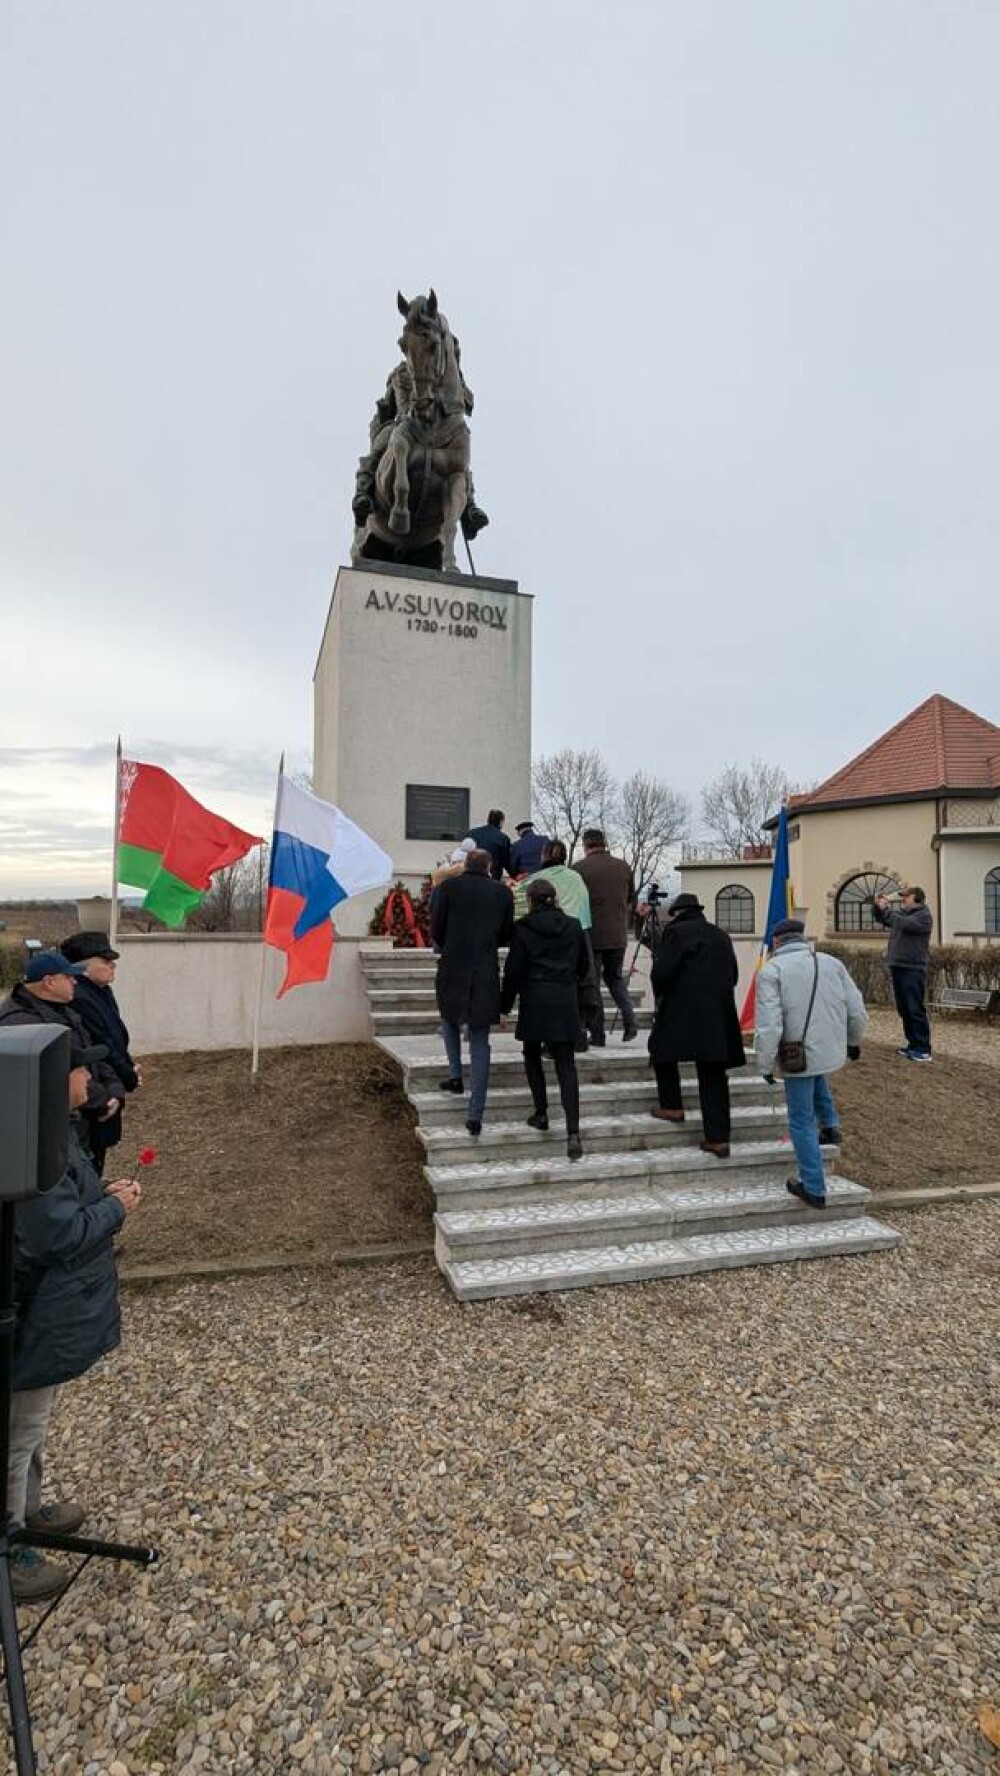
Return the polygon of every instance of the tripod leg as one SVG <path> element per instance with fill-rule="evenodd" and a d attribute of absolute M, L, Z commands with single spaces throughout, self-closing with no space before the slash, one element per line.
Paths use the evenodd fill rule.
<path fill-rule="evenodd" d="M 9 1562 L 9 1547 L 5 1545 L 0 1550 L 0 1642 L 2 1646 L 11 1725 L 18 1776 L 33 1776 L 37 1769 L 22 1661 L 18 1627 Z"/>

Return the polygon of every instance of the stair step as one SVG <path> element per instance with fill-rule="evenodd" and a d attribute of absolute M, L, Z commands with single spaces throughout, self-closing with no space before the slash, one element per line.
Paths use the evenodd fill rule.
<path fill-rule="evenodd" d="M 408 1096 L 437 1085 L 445 1070 L 443 1044 L 425 1034 L 379 1035 L 375 1039 L 378 1045 L 403 1068 Z M 646 1044 L 642 1037 L 631 1044 L 625 1044 L 617 1034 L 603 1049 L 592 1048 L 576 1057 L 581 1084 L 635 1078 L 646 1080 L 647 1086 L 652 1083 Z M 492 1039 L 491 1087 L 523 1085 L 524 1077 L 521 1045 L 512 1035 L 496 1033 Z M 694 1077 L 693 1066 L 682 1063 L 682 1077 Z M 744 1073 L 745 1069 L 736 1069 L 730 1072 L 730 1081 Z"/>
<path fill-rule="evenodd" d="M 631 1112 L 647 1113 L 656 1098 L 655 1082 L 648 1065 L 640 1078 L 615 1080 L 606 1084 L 581 1078 L 581 1105 L 584 1115 L 627 1115 Z M 409 1099 L 424 1130 L 456 1126 L 463 1130 L 467 1111 L 465 1098 L 435 1090 L 414 1092 Z M 492 1119 L 511 1120 L 523 1113 L 524 1117 L 532 1110 L 532 1097 L 522 1076 L 520 1084 L 495 1087 L 492 1074 L 483 1139 L 493 1127 Z M 768 1085 L 753 1073 L 746 1071 L 730 1076 L 730 1091 L 733 1107 L 752 1103 L 773 1108 L 779 1117 L 785 1116 L 784 1092 Z M 682 1078 L 682 1092 L 685 1106 L 697 1117 L 698 1092 L 696 1079 Z M 558 1094 L 552 1091 L 552 1114 L 557 1115 Z M 444 1077 L 443 1061 L 438 1076 Z"/>
<path fill-rule="evenodd" d="M 778 1225 L 633 1242 L 615 1246 L 573 1246 L 511 1257 L 447 1262 L 443 1271 L 455 1295 L 462 1301 L 606 1284 L 680 1276 L 717 1269 L 891 1249 L 900 1239 L 896 1231 L 866 1216 L 828 1220 L 814 1212 L 809 1218 Z"/>
<path fill-rule="evenodd" d="M 588 1115 L 584 1103 L 580 1131 L 586 1152 L 627 1152 L 655 1147 L 696 1145 L 704 1137 L 700 1116 L 694 1114 L 683 1124 L 672 1124 L 652 1117 L 648 1112 L 631 1115 Z M 565 1150 L 566 1132 L 561 1109 L 550 1107 L 550 1130 L 536 1131 L 524 1119 L 513 1121 L 487 1120 L 477 1143 L 477 1154 L 483 1160 L 501 1155 L 513 1157 Z M 468 1161 L 470 1138 L 465 1130 L 466 1098 L 458 1099 L 461 1116 L 452 1125 L 420 1127 L 416 1131 L 431 1164 Z M 788 1125 L 783 1097 L 772 1104 L 738 1106 L 732 1109 L 733 1139 L 744 1140 L 755 1136 L 772 1137 Z"/>
<path fill-rule="evenodd" d="M 655 1148 L 632 1152 L 590 1153 L 574 1163 L 563 1154 L 547 1158 L 539 1154 L 517 1159 L 477 1162 L 474 1157 L 477 1145 L 471 1135 L 468 1139 L 469 1160 L 466 1164 L 425 1166 L 425 1177 L 434 1191 L 438 1209 L 481 1208 L 491 1202 L 513 1203 L 557 1191 L 577 1197 L 617 1194 L 645 1186 L 682 1181 L 689 1184 L 784 1181 L 795 1169 L 791 1144 L 778 1140 L 743 1141 L 734 1145 L 730 1158 L 721 1160 L 694 1147 Z M 838 1149 L 825 1147 L 822 1152 L 827 1170 Z"/>
<path fill-rule="evenodd" d="M 523 1203 L 468 1210 L 447 1210 L 435 1214 L 436 1246 L 439 1265 L 479 1258 L 506 1257 L 568 1247 L 610 1246 L 648 1240 L 815 1220 L 821 1212 L 827 1221 L 861 1212 L 871 1193 L 853 1181 L 838 1178 L 829 1180 L 826 1210 L 816 1211 L 795 1200 L 779 1182 L 663 1187 L 617 1195 L 582 1199 L 555 1194 Z"/>
<path fill-rule="evenodd" d="M 428 1010 L 438 1016 L 435 988 L 431 983 L 421 986 L 408 983 L 401 985 L 393 984 L 376 988 L 368 987 L 367 995 L 372 1011 L 415 1010 Z M 605 1008 L 613 1013 L 617 1009 L 610 994 L 603 989 L 602 1000 Z M 634 1005 L 641 1004 L 642 994 L 637 990 L 631 990 L 630 997 Z"/>
<path fill-rule="evenodd" d="M 376 1038 L 389 1037 L 396 1035 L 420 1035 L 431 1036 L 437 1033 L 441 1020 L 437 1009 L 380 1010 L 372 1006 L 371 1015 L 372 1030 Z M 654 1014 L 652 1008 L 636 1008 L 633 1013 L 639 1029 L 647 1030 L 651 1027 Z M 612 1039 L 617 1040 L 620 1035 L 620 1024 Z M 646 1047 L 642 1044 L 643 1053 Z"/>

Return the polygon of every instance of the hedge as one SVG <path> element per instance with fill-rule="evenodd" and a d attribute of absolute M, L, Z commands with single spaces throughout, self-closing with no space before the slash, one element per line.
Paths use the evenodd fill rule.
<path fill-rule="evenodd" d="M 1000 990 L 1000 945 L 981 948 L 961 945 L 931 947 L 929 954 L 927 999 L 934 1000 L 942 987 Z M 884 948 L 852 946 L 847 944 L 822 943 L 817 947 L 823 952 L 834 956 L 844 964 L 861 991 L 866 1003 L 873 1005 L 892 1005 L 893 997 Z"/>

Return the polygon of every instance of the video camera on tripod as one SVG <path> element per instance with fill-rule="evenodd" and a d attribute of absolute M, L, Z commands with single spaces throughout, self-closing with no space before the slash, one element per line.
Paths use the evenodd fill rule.
<path fill-rule="evenodd" d="M 37 1770 L 22 1660 L 23 1651 L 91 1558 L 109 1558 L 149 1566 L 157 1560 L 156 1550 L 46 1531 L 27 1531 L 9 1515 L 10 1426 L 17 1310 L 15 1295 L 15 1204 L 58 1187 L 67 1174 L 69 1140 L 69 1083 L 71 1040 L 68 1028 L 53 1029 L 50 1024 L 0 1028 L 0 1636 L 17 1775 L 30 1776 Z M 20 1639 L 10 1566 L 11 1551 L 16 1545 L 59 1550 L 82 1557 L 66 1584 L 24 1642 Z"/>

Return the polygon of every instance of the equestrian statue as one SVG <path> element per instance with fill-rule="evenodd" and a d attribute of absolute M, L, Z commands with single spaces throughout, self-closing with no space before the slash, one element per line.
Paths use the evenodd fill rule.
<path fill-rule="evenodd" d="M 396 302 L 405 321 L 399 343 L 403 358 L 389 376 L 370 425 L 370 448 L 360 460 L 353 503 L 355 530 L 352 559 L 389 561 L 457 573 L 455 546 L 459 523 L 468 544 L 490 520 L 476 502 L 471 471 L 469 418 L 474 399 L 462 373 L 459 346 L 432 290 L 409 301 L 399 292 Z"/>

